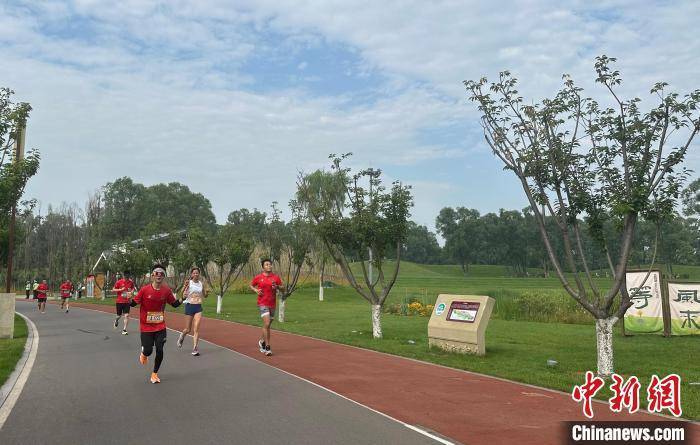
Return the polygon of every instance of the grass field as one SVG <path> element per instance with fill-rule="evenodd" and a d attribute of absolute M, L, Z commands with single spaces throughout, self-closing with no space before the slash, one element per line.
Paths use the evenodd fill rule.
<path fill-rule="evenodd" d="M 3 385 L 8 377 L 14 370 L 17 362 L 22 355 L 25 343 L 28 335 L 26 322 L 19 315 L 15 315 L 14 324 L 14 339 L 0 339 L 0 386 Z"/>
<path fill-rule="evenodd" d="M 427 349 L 427 317 L 382 314 L 384 339 L 374 340 L 371 335 L 370 306 L 350 288 L 338 287 L 325 290 L 325 301 L 318 302 L 318 288 L 309 286 L 301 289 L 287 301 L 286 323 L 274 323 L 273 328 L 435 363 L 569 392 L 574 385 L 582 384 L 584 371 L 596 369 L 595 330 L 593 324 L 575 324 L 517 321 L 493 317 L 487 330 L 487 353 L 485 357 L 466 356 Z M 695 358 L 700 346 L 699 338 L 683 337 L 664 338 L 659 335 L 642 335 L 622 337 L 617 328 L 614 343 L 616 372 L 626 376 L 636 375 L 642 382 L 641 405 L 646 408 L 645 389 L 653 373 L 662 376 L 675 372 L 682 376 L 682 402 L 684 417 L 700 420 L 700 386 L 688 384 L 700 381 L 700 366 Z M 438 293 L 483 294 L 494 295 L 497 301 L 522 293 L 532 292 L 549 293 L 557 298 L 566 299 L 557 280 L 550 278 L 513 278 L 498 275 L 507 273 L 507 269 L 493 266 L 473 266 L 465 278 L 458 266 L 426 266 L 403 262 L 401 275 L 387 303 L 398 302 L 407 295 L 425 295 L 431 304 Z M 224 297 L 222 314 L 218 318 L 254 325 L 260 324 L 254 294 L 230 294 Z M 205 315 L 215 317 L 216 298 L 205 300 Z M 560 364 L 553 368 L 546 366 L 547 359 L 555 359 Z M 690 272 L 700 279 L 700 268 L 689 268 Z M 608 398 L 610 394 L 601 390 L 599 398 Z M 605 279 L 600 279 L 601 287 L 606 285 Z"/>

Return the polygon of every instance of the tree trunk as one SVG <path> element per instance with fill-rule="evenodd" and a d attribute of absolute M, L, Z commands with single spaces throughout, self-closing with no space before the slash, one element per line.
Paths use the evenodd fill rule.
<path fill-rule="evenodd" d="M 285 317 L 286 299 L 281 298 L 279 303 L 279 307 L 278 320 L 280 323 L 284 323 L 285 319 Z"/>
<path fill-rule="evenodd" d="M 605 378 L 609 378 L 614 371 L 613 350 L 613 328 L 618 319 L 617 317 L 613 316 L 605 319 L 596 319 L 597 351 L 597 368 L 598 376 Z"/>
<path fill-rule="evenodd" d="M 217 295 L 217 304 L 216 313 L 219 314 L 221 313 L 222 303 L 222 297 L 221 295 Z"/>
<path fill-rule="evenodd" d="M 373 338 L 377 339 L 382 338 L 381 315 L 381 306 L 378 304 L 374 304 L 371 306 L 372 314 L 372 320 Z"/>
<path fill-rule="evenodd" d="M 322 264 L 321 266 L 319 284 L 319 301 L 323 301 L 324 299 L 324 290 L 323 285 L 325 268 L 325 264 Z"/>

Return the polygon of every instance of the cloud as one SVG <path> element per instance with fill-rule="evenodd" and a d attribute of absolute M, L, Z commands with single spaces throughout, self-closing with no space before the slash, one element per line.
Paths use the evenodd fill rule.
<path fill-rule="evenodd" d="M 552 94 L 561 83 L 561 73 L 570 73 L 593 94 L 602 94 L 593 82 L 592 58 L 601 53 L 617 56 L 626 81 L 622 92 L 646 98 L 650 85 L 663 78 L 681 92 L 697 87 L 700 41 L 695 30 L 700 2 L 649 2 L 642 9 L 633 1 L 582 2 L 534 2 L 388 1 L 384 2 L 296 1 L 112 1 L 11 2 L 0 5 L 0 82 L 17 90 L 17 99 L 29 101 L 35 107 L 29 124 L 28 143 L 42 150 L 41 174 L 31 182 L 27 193 L 45 202 L 82 201 L 88 192 L 119 176 L 129 175 L 142 182 L 181 181 L 210 198 L 220 222 L 232 210 L 243 206 L 265 208 L 274 200 L 284 203 L 292 196 L 297 171 L 325 167 L 328 153 L 355 152 L 353 164 L 379 166 L 416 184 L 415 219 L 432 227 L 437 208 L 462 204 L 489 210 L 498 207 L 521 207 L 522 193 L 483 146 L 476 107 L 467 101 L 461 81 L 510 69 L 521 81 L 522 95 L 533 100 Z M 700 170 L 697 143 L 688 155 L 688 166 Z M 489 179 L 498 183 L 484 188 Z"/>

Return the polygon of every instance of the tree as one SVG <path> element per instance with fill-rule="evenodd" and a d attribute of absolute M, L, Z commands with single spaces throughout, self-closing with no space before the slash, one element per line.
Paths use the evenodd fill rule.
<path fill-rule="evenodd" d="M 286 260 L 285 267 L 281 268 L 279 272 L 283 275 L 284 289 L 279 295 L 280 300 L 278 321 L 284 322 L 285 316 L 286 300 L 294 293 L 297 288 L 303 266 L 306 265 L 310 268 L 312 265 L 310 259 L 311 247 L 314 241 L 314 236 L 310 224 L 304 216 L 302 208 L 297 201 L 293 200 L 289 203 L 292 214 L 291 220 L 279 228 L 280 251 Z"/>
<path fill-rule="evenodd" d="M 135 183 L 128 177 L 123 177 L 105 185 L 102 190 L 102 195 L 98 214 L 99 238 L 102 243 L 101 251 L 113 244 L 121 242 L 129 242 L 141 237 L 145 233 L 149 235 L 167 233 L 194 227 L 200 227 L 210 231 L 216 225 L 210 202 L 201 194 L 191 192 L 188 187 L 179 183 L 158 184 L 148 187 Z"/>
<path fill-rule="evenodd" d="M 683 207 L 683 212 L 687 217 L 700 218 L 700 178 L 697 178 L 688 185 L 682 192 L 681 196 Z"/>
<path fill-rule="evenodd" d="M 145 279 L 146 274 L 149 272 L 153 262 L 152 258 L 146 250 L 142 248 L 138 248 L 128 243 L 119 248 L 116 252 L 113 252 L 109 259 L 108 269 L 112 271 L 126 273 L 131 273 L 135 281 L 135 285 L 137 289 L 141 287 Z"/>
<path fill-rule="evenodd" d="M 240 274 L 243 268 L 249 261 L 255 246 L 253 241 L 249 236 L 249 228 L 242 224 L 229 224 L 219 227 L 214 233 L 208 233 L 199 228 L 193 228 L 189 233 L 186 245 L 192 256 L 194 263 L 198 266 L 209 286 L 217 292 L 217 313 L 221 312 L 222 299 L 231 284 Z M 211 262 L 215 272 L 212 274 L 208 267 Z"/>
<path fill-rule="evenodd" d="M 465 274 L 468 272 L 470 264 L 476 259 L 484 234 L 478 210 L 461 207 L 454 209 L 448 207 L 442 209 L 436 219 L 436 227 L 438 231 L 445 240 L 445 245 L 444 250 L 447 256 L 458 263 Z"/>
<path fill-rule="evenodd" d="M 438 264 L 442 263 L 442 250 L 439 245 L 436 237 L 434 233 L 430 232 L 426 226 L 419 225 L 412 221 L 408 222 L 408 230 L 405 243 L 402 249 L 402 256 L 405 260 L 423 264 Z"/>
<path fill-rule="evenodd" d="M 315 223 L 314 228 L 352 287 L 371 304 L 373 338 L 382 338 L 381 309 L 398 276 L 402 247 L 407 235 L 409 211 L 412 204 L 410 187 L 395 181 L 389 191 L 382 184 L 380 170 L 366 169 L 351 175 L 351 170 L 340 165 L 350 154 L 341 156 L 331 155 L 332 162 L 333 186 L 343 185 L 347 202 L 342 206 L 337 202 L 332 206 L 325 206 L 326 202 L 317 198 L 316 190 L 312 189 L 307 175 L 299 174 L 297 199 Z M 395 259 L 392 263 L 385 260 L 388 249 L 395 251 Z M 367 261 L 376 271 L 376 275 L 369 275 Z M 389 277 L 385 276 L 384 268 L 389 266 Z M 353 261 L 359 262 L 353 271 Z"/>
<path fill-rule="evenodd" d="M 700 264 L 700 177 L 689 184 L 682 194 L 683 212 L 687 218 L 687 224 L 691 234 L 693 251 L 696 264 Z"/>
<path fill-rule="evenodd" d="M 0 88 L 0 244 L 0 252 L 4 252 L 0 259 L 0 266 L 8 265 L 8 272 L 12 269 L 11 265 L 14 253 L 10 254 L 14 249 L 17 239 L 14 229 L 14 224 L 16 216 L 16 207 L 22 196 L 28 180 L 37 173 L 39 166 L 39 153 L 35 150 L 30 151 L 23 157 L 18 148 L 17 142 L 22 136 L 31 108 L 29 104 L 24 102 L 16 103 L 12 102 L 13 91 L 6 88 Z M 9 276 L 6 285 L 6 291 L 9 292 L 10 283 Z"/>
<path fill-rule="evenodd" d="M 600 55 L 595 62 L 596 80 L 607 92 L 613 105 L 605 108 L 593 99 L 582 97 L 583 92 L 568 75 L 563 76 L 564 86 L 553 99 L 545 99 L 540 104 L 530 105 L 518 93 L 516 79 L 507 71 L 500 73 L 499 80 L 489 85 L 486 78 L 464 82 L 471 100 L 478 104 L 486 142 L 494 153 L 519 180 L 536 219 L 553 268 L 567 293 L 596 318 L 598 374 L 607 378 L 613 371 L 612 327 L 632 304 L 625 285 L 625 275 L 632 248 L 635 227 L 640 216 L 657 223 L 672 211 L 685 171 L 680 165 L 700 127 L 697 111 L 700 89 L 685 96 L 666 92 L 667 83 L 657 83 L 651 90 L 659 104 L 644 114 L 640 109 L 640 99 L 622 100 L 617 89 L 622 81 L 620 73 L 611 67 L 615 59 Z M 614 279 L 610 289 L 602 292 L 594 282 L 582 242 L 580 218 L 585 218 L 591 235 L 606 258 Z M 613 251 L 603 228 L 607 217 L 613 217 L 620 248 Z M 562 258 L 556 255 L 552 245 L 552 238 L 559 238 L 564 246 Z M 549 213 L 556 223 L 554 232 L 546 231 L 545 212 Z M 565 273 L 567 269 L 572 274 L 573 284 Z M 619 295 L 619 305 L 613 305 Z"/>
<path fill-rule="evenodd" d="M 346 190 L 345 176 L 319 170 L 305 176 L 305 196 L 301 196 L 297 192 L 297 202 L 304 208 L 308 201 L 313 201 L 316 206 L 330 209 L 341 214 L 345 204 Z M 331 256 L 321 237 L 316 236 L 312 249 L 314 250 L 319 273 L 319 301 L 323 301 L 324 297 L 324 275 L 326 270 L 326 266 L 333 261 Z"/>

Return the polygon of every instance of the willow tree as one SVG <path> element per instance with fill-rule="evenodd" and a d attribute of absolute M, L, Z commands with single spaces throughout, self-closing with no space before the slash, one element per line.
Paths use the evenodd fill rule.
<path fill-rule="evenodd" d="M 342 214 L 345 202 L 346 192 L 346 178 L 342 175 L 335 174 L 332 172 L 318 170 L 303 177 L 304 185 L 304 196 L 297 194 L 298 199 L 297 202 L 302 210 L 308 201 L 313 202 L 315 206 L 325 208 L 338 214 Z M 320 237 L 315 236 L 311 249 L 316 260 L 319 276 L 319 301 L 324 301 L 324 285 L 326 268 L 329 264 L 333 264 L 333 260 L 328 251 L 328 249 Z"/>
<path fill-rule="evenodd" d="M 353 174 L 350 169 L 344 168 L 341 164 L 350 154 L 341 156 L 331 155 L 333 180 L 328 185 L 334 189 L 319 195 L 310 180 L 310 175 L 299 175 L 297 199 L 314 223 L 314 229 L 325 245 L 329 253 L 340 268 L 343 274 L 355 291 L 371 304 L 373 338 L 382 338 L 381 310 L 398 276 L 403 244 L 407 236 L 409 211 L 413 203 L 409 187 L 395 181 L 388 191 L 382 182 L 380 170 L 366 169 Z M 347 199 L 330 203 L 318 197 L 335 193 L 336 187 L 340 187 Z M 386 261 L 386 254 L 390 250 L 395 252 L 393 261 Z"/>
<path fill-rule="evenodd" d="M 697 110 L 700 93 L 699 89 L 684 96 L 667 91 L 667 83 L 656 83 L 650 92 L 657 105 L 643 113 L 640 98 L 622 99 L 619 90 L 622 80 L 619 71 L 613 69 L 614 58 L 599 56 L 595 61 L 596 82 L 601 85 L 610 105 L 604 105 L 583 95 L 583 90 L 567 75 L 563 76 L 563 87 L 554 97 L 533 105 L 518 94 L 516 79 L 507 71 L 500 73 L 499 80 L 489 85 L 486 77 L 476 81 L 464 81 L 471 100 L 478 104 L 486 142 L 505 167 L 517 177 L 534 214 L 552 266 L 566 292 L 595 318 L 597 337 L 597 373 L 605 377 L 614 372 L 612 328 L 632 304 L 624 280 L 632 248 L 635 227 L 640 216 L 648 220 L 659 222 L 672 212 L 686 171 L 681 164 L 700 126 Z M 600 289 L 593 278 L 582 242 L 583 229 L 589 230 L 609 265 L 614 280 L 609 289 Z M 612 239 L 604 229 L 607 219 L 613 219 L 617 228 Z M 564 247 L 561 257 L 555 254 L 552 241 L 560 241 Z M 545 222 L 547 212 L 555 222 L 553 231 L 548 231 Z"/>

